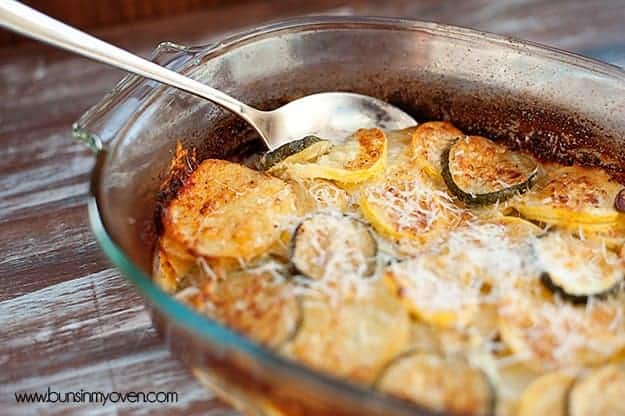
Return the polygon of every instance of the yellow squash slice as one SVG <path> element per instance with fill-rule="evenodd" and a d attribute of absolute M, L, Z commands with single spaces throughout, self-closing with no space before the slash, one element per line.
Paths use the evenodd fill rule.
<path fill-rule="evenodd" d="M 404 348 L 408 341 L 410 330 L 410 319 L 403 308 L 388 292 L 384 287 L 372 286 L 361 296 L 336 303 L 317 297 L 303 299 L 303 322 L 287 353 L 299 360 L 315 368 L 364 383 L 372 383 L 384 366 Z"/>
<path fill-rule="evenodd" d="M 388 267 L 384 275 L 384 280 L 391 290 L 410 312 L 426 323 L 444 327 L 459 326 L 465 326 L 470 322 L 479 305 L 479 287 L 475 288 L 460 280 L 437 271 L 435 257 L 423 256 L 418 258 L 396 263 Z"/>
<path fill-rule="evenodd" d="M 438 232 L 455 228 L 470 215 L 468 211 L 458 206 L 446 191 L 439 189 L 418 171 L 409 169 L 398 169 L 388 174 L 384 179 L 372 183 L 362 189 L 359 205 L 363 215 L 380 234 L 392 239 L 411 239 L 419 241 L 426 241 L 428 236 Z"/>
<path fill-rule="evenodd" d="M 523 217 L 551 225 L 556 225 L 577 231 L 581 229 L 585 231 L 604 231 L 612 229 L 625 227 L 623 220 L 623 214 L 618 212 L 614 207 L 615 198 L 622 186 L 614 181 L 602 170 L 595 168 L 589 168 L 578 166 L 551 168 L 547 170 L 547 174 L 537 181 L 533 189 L 524 195 L 519 197 L 511 204 Z"/>
<path fill-rule="evenodd" d="M 452 356 L 448 357 L 424 353 L 413 353 L 399 357 L 390 364 L 376 385 L 380 390 L 440 412 L 451 412 L 455 414 L 489 416 L 493 414 L 495 402 L 495 394 L 489 380 L 484 372 L 472 366 L 464 359 Z"/>
<path fill-rule="evenodd" d="M 567 395 L 575 379 L 573 375 L 562 372 L 552 372 L 543 375 L 532 382 L 523 393 L 520 400 L 517 415 L 522 416 L 550 415 L 551 416 L 567 416 Z"/>
<path fill-rule="evenodd" d="M 163 216 L 165 232 L 198 256 L 228 257 L 249 259 L 265 252 L 279 239 L 296 212 L 296 196 L 291 186 L 283 181 L 235 163 L 219 160 L 209 159 L 204 161 L 188 179 L 179 193 L 166 210 Z"/>
<path fill-rule="evenodd" d="M 464 137 L 463 133 L 448 122 L 433 121 L 424 123 L 418 126 L 413 134 L 411 146 L 412 158 L 417 165 L 430 177 L 437 180 L 442 179 L 441 172 L 441 156 L 446 149 L 457 139 Z"/>
<path fill-rule="evenodd" d="M 376 128 L 371 129 L 360 129 L 349 139 L 343 144 L 333 146 L 329 152 L 321 156 L 313 163 L 295 163 L 289 164 L 288 173 L 291 177 L 308 178 L 319 178 L 331 180 L 343 183 L 358 183 L 366 181 L 384 170 L 387 159 L 387 140 L 383 131 Z"/>
<path fill-rule="evenodd" d="M 615 416 L 625 416 L 625 369 L 622 365 L 612 364 L 595 370 L 579 380 L 574 384 L 569 396 L 568 409 L 568 415 L 573 416 L 606 415 Z"/>

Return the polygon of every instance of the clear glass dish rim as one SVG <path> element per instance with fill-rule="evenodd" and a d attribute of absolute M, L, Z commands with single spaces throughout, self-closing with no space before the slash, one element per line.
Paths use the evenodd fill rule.
<path fill-rule="evenodd" d="M 88 208 L 90 224 L 97 241 L 109 260 L 134 284 L 145 299 L 176 325 L 184 328 L 196 337 L 208 341 L 214 346 L 243 353 L 283 374 L 289 374 L 295 378 L 308 380 L 314 384 L 323 383 L 342 395 L 349 395 L 363 405 L 374 404 L 376 408 L 406 408 L 406 403 L 366 387 L 356 385 L 349 382 L 314 370 L 281 356 L 182 304 L 156 286 L 150 277 L 135 265 L 107 231 L 99 210 L 99 185 L 103 165 L 108 153 L 105 147 L 97 149 L 96 164 L 91 175 Z M 365 29 L 370 28 L 425 32 L 438 36 L 470 41 L 476 44 L 490 44 L 578 67 L 625 83 L 625 70 L 620 67 L 552 47 L 537 43 L 462 27 L 431 22 L 394 18 L 359 16 L 308 16 L 276 22 L 230 36 L 219 42 L 201 46 L 181 47 L 190 50 L 199 51 L 199 56 L 217 56 L 247 42 L 282 33 L 293 33 L 317 29 Z M 188 62 L 179 70 L 184 71 L 187 67 Z M 415 411 L 419 406 L 409 407 Z"/>

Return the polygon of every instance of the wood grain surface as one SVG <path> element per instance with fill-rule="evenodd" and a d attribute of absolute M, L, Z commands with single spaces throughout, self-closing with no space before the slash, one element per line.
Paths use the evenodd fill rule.
<path fill-rule="evenodd" d="M 113 269 L 98 248 L 89 229 L 86 209 L 87 181 L 93 162 L 91 154 L 70 139 L 70 125 L 124 74 L 119 71 L 33 43 L 0 49 L 0 414 L 141 414 L 232 415 L 237 414 L 194 381 L 162 346 L 137 295 L 130 284 Z M 170 40 L 185 44 L 201 44 L 244 28 L 288 16 L 306 14 L 363 14 L 397 16 L 451 23 L 537 41 L 625 66 L 625 0 L 583 1 L 482 0 L 416 1 L 299 1 L 279 0 L 224 6 L 191 14 L 100 30 L 95 34 L 146 57 L 159 41 Z M 177 391 L 179 401 L 173 405 L 117 404 L 17 404 L 14 392 L 43 392 L 49 387 L 58 391 Z"/>

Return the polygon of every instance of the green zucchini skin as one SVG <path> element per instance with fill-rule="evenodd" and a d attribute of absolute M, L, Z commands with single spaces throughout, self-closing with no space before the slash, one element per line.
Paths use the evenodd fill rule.
<path fill-rule="evenodd" d="M 331 216 L 331 214 L 325 213 L 316 213 L 300 222 L 296 227 L 291 238 L 289 254 L 292 267 L 292 273 L 301 275 L 311 279 L 318 279 L 314 276 L 311 276 L 309 271 L 305 270 L 305 267 L 299 266 L 297 265 L 298 261 L 295 257 L 296 248 L 304 226 L 306 223 L 311 221 L 318 216 Z M 375 273 L 377 260 L 378 248 L 378 243 L 369 225 L 347 214 L 343 214 L 340 218 L 346 220 L 359 224 L 366 230 L 366 235 L 363 236 L 372 246 L 373 255 L 368 266 L 367 273 L 362 276 L 366 278 L 371 276 Z"/>
<path fill-rule="evenodd" d="M 590 295 L 576 295 L 568 293 L 565 289 L 555 283 L 548 272 L 542 272 L 540 276 L 541 284 L 551 292 L 557 295 L 561 298 L 575 305 L 584 305 L 588 303 L 589 299 L 593 298 L 603 300 L 609 297 L 617 294 L 620 290 L 621 283 L 617 282 L 611 287 L 602 292 Z"/>
<path fill-rule="evenodd" d="M 444 150 L 441 156 L 441 172 L 444 181 L 450 191 L 463 202 L 469 205 L 480 206 L 489 205 L 504 201 L 516 195 L 521 194 L 527 191 L 533 186 L 536 181 L 538 174 L 537 170 L 530 174 L 527 180 L 523 182 L 503 189 L 499 191 L 479 194 L 474 194 L 463 191 L 454 181 L 450 170 L 449 159 L 451 149 L 458 139 L 456 139 L 449 147 Z"/>
<path fill-rule="evenodd" d="M 256 161 L 255 166 L 256 170 L 264 171 L 268 170 L 288 157 L 300 152 L 315 143 L 323 140 L 315 135 L 310 135 L 300 139 L 285 144 L 270 152 L 264 154 Z"/>
<path fill-rule="evenodd" d="M 542 285 L 553 294 L 574 305 L 586 305 L 591 298 L 601 300 L 607 299 L 611 296 L 617 295 L 622 289 L 622 281 L 625 277 L 625 274 L 611 286 L 602 291 L 589 294 L 579 294 L 571 293 L 564 287 L 551 277 L 553 276 L 545 269 L 547 269 L 543 264 L 539 279 Z M 532 244 L 531 247 L 533 257 L 537 262 L 540 256 L 539 247 L 536 247 L 536 244 Z M 537 242 L 549 238 L 552 233 L 547 232 L 537 237 Z"/>

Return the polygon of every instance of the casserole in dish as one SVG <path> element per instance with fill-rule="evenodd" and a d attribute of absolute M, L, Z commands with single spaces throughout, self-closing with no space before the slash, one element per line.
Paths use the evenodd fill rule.
<path fill-rule="evenodd" d="M 466 134 L 478 134 L 564 164 L 576 163 L 600 167 L 617 179 L 622 181 L 625 156 L 623 151 L 625 78 L 621 70 L 568 54 L 472 31 L 431 24 L 381 19 L 325 18 L 289 22 L 238 36 L 211 48 L 179 48 L 172 45 L 160 46 L 157 60 L 262 108 L 270 108 L 299 96 L 318 91 L 343 90 L 359 92 L 385 99 L 413 114 L 419 121 L 449 119 Z M 251 153 L 257 145 L 249 129 L 209 103 L 148 82 L 128 78 L 75 125 L 75 135 L 99 151 L 93 179 L 90 212 L 96 236 L 112 260 L 139 287 L 151 308 L 155 324 L 176 355 L 201 379 L 250 414 L 428 414 L 426 407 L 399 400 L 359 385 L 342 382 L 329 375 L 311 371 L 277 355 L 221 325 L 198 314 L 159 290 L 149 277 L 155 240 L 158 234 L 154 219 L 158 200 L 176 192 L 180 183 L 161 189 L 178 139 L 184 149 L 196 149 L 196 159 L 229 158 Z"/>

